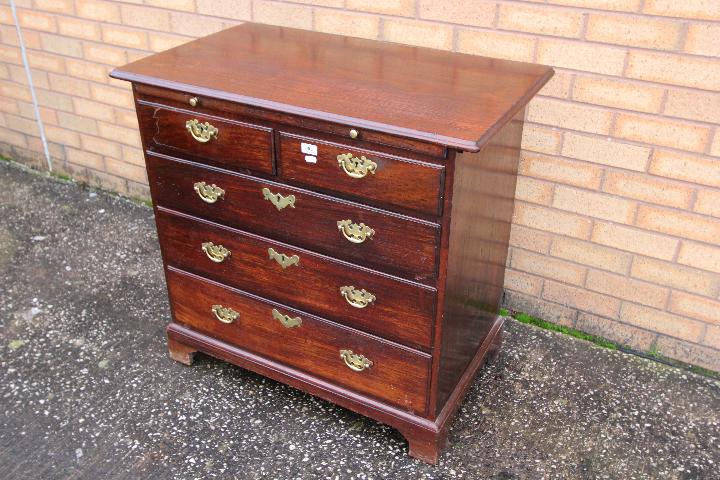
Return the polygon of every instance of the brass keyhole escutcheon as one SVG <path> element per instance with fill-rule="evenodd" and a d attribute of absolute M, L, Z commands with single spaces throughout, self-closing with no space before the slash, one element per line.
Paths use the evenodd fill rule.
<path fill-rule="evenodd" d="M 289 256 L 283 253 L 279 253 L 271 247 L 268 250 L 269 258 L 276 261 L 284 269 L 292 265 L 299 266 L 299 261 L 300 259 L 298 255 Z"/>
<path fill-rule="evenodd" d="M 273 308 L 272 313 L 273 318 L 281 322 L 284 327 L 289 328 L 293 328 L 301 326 L 303 320 L 299 317 L 291 317 L 287 315 L 280 313 L 277 309 Z"/>
<path fill-rule="evenodd" d="M 295 203 L 296 197 L 293 195 L 284 196 L 279 193 L 275 194 L 271 192 L 268 188 L 263 188 L 262 192 L 265 199 L 270 201 L 277 209 L 279 211 L 287 207 L 295 208 Z"/>
<path fill-rule="evenodd" d="M 356 354 L 351 350 L 344 349 L 339 351 L 341 357 L 344 361 L 347 366 L 353 371 L 360 372 L 364 370 L 373 366 L 373 362 L 364 356 L 359 354 Z"/>
<path fill-rule="evenodd" d="M 193 119 L 186 122 L 186 128 L 195 140 L 201 143 L 206 143 L 213 139 L 218 137 L 219 129 L 208 122 L 201 123 L 198 119 Z"/>

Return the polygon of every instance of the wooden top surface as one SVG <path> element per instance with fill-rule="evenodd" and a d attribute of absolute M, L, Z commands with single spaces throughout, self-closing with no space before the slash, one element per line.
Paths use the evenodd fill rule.
<path fill-rule="evenodd" d="M 209 96 L 309 117 L 414 138 L 474 152 L 548 81 L 554 71 L 549 67 L 294 29 L 246 23 L 115 69 L 111 77 L 179 90 L 201 96 Z"/>

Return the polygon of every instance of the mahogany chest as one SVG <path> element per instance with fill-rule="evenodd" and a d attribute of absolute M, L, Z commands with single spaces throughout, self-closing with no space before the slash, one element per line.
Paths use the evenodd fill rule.
<path fill-rule="evenodd" d="M 500 347 L 502 318 L 497 315 L 503 287 L 525 105 L 553 74 L 548 67 L 247 23 L 115 69 L 110 76 L 132 82 L 173 317 L 166 330 L 171 358 L 190 365 L 195 351 L 206 353 L 298 388 L 397 428 L 408 439 L 410 456 L 435 463 L 447 437 L 450 420 L 479 367 Z"/>

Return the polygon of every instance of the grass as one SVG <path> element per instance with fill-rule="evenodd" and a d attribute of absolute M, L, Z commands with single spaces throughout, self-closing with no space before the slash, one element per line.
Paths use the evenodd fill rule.
<path fill-rule="evenodd" d="M 715 379 L 720 379 L 720 373 L 698 366 L 679 361 L 665 356 L 661 354 L 656 343 L 653 343 L 648 351 L 639 351 L 596 335 L 591 334 L 569 327 L 552 323 L 522 312 L 510 311 L 506 309 L 500 309 L 499 314 L 503 316 L 508 316 L 513 318 L 521 323 L 532 325 L 543 329 L 565 334 L 583 340 L 588 341 L 598 346 L 612 350 L 616 350 L 636 355 L 678 368 L 686 370 L 696 374 Z"/>

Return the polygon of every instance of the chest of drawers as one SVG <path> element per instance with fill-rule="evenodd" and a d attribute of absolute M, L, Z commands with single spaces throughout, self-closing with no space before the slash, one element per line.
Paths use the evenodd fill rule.
<path fill-rule="evenodd" d="M 116 69 L 110 76 L 132 82 L 173 317 L 166 330 L 171 358 L 190 365 L 196 352 L 203 352 L 306 391 L 395 427 L 408 439 L 410 455 L 434 463 L 446 442 L 450 421 L 478 369 L 500 347 L 502 320 L 497 314 L 502 293 L 525 105 L 553 74 L 546 67 L 255 24 L 244 24 Z"/>

